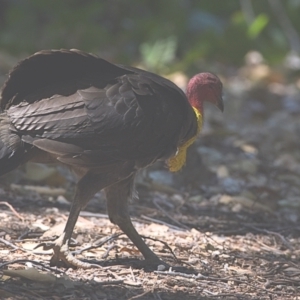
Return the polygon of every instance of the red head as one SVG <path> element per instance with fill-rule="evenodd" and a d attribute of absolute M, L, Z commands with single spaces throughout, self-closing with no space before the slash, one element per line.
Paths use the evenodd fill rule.
<path fill-rule="evenodd" d="M 203 104 L 205 100 L 212 103 L 222 111 L 224 110 L 222 95 L 222 84 L 219 78 L 215 75 L 211 73 L 200 73 L 191 78 L 187 87 L 187 96 L 189 101 L 192 106 L 199 110 L 199 111 L 203 116 Z"/>

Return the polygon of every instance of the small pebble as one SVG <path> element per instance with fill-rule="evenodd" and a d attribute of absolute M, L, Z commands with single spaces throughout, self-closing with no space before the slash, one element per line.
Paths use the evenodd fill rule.
<path fill-rule="evenodd" d="M 162 264 L 157 266 L 157 271 L 164 271 L 166 269 L 165 265 Z"/>

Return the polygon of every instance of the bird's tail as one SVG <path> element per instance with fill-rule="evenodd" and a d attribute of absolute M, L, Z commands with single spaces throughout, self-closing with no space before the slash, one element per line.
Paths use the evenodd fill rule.
<path fill-rule="evenodd" d="M 8 116 L 3 112 L 0 116 L 0 176 L 1 176 L 16 168 L 23 163 L 24 149 L 22 144 L 23 144 L 19 136 L 15 133 L 11 131 L 11 125 Z"/>

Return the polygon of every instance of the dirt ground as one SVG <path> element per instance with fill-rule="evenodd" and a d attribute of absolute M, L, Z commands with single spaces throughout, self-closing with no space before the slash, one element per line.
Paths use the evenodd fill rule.
<path fill-rule="evenodd" d="M 79 218 L 74 234 L 74 244 L 71 248 L 77 258 L 99 265 L 89 270 L 52 268 L 48 265 L 52 252 L 35 247 L 42 241 L 48 241 L 61 233 L 67 219 L 74 182 L 73 177 L 63 169 L 54 167 L 26 166 L 0 179 L 0 299 L 150 299 L 300 299 L 300 138 L 300 104 L 299 81 L 293 79 L 288 83 L 283 79 L 274 78 L 273 70 L 269 70 L 270 76 L 256 81 L 249 78 L 248 72 L 223 78 L 225 85 L 225 111 L 223 115 L 211 107 L 207 107 L 203 132 L 196 144 L 190 149 L 186 167 L 178 174 L 169 174 L 163 164 L 158 164 L 141 173 L 136 182 L 140 200 L 134 199 L 129 209 L 136 228 L 159 257 L 174 267 L 167 270 L 160 268 L 156 271 L 139 268 L 137 263 L 143 258 L 125 235 L 118 235 L 119 229 L 110 223 L 105 213 L 105 200 L 102 193 L 98 193 Z"/>

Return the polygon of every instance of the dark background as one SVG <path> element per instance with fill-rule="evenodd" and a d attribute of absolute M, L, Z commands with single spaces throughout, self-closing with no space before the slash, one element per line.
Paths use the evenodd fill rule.
<path fill-rule="evenodd" d="M 167 72 L 171 70 L 192 71 L 200 64 L 224 64 L 228 66 L 238 66 L 242 64 L 246 53 L 250 50 L 259 50 L 269 64 L 280 64 L 290 50 L 299 53 L 300 49 L 299 31 L 300 27 L 299 15 L 300 11 L 300 3 L 296 0 L 268 0 L 261 1 L 241 0 L 221 1 L 217 0 L 203 1 L 173 0 L 150 0 L 128 1 L 117 0 L 105 1 L 77 0 L 54 0 L 50 1 L 30 0 L 0 0 L 0 50 L 15 56 L 21 57 L 42 49 L 57 48 L 79 48 L 83 50 L 93 52 L 107 59 L 124 63 L 143 63 L 147 68 Z"/>

